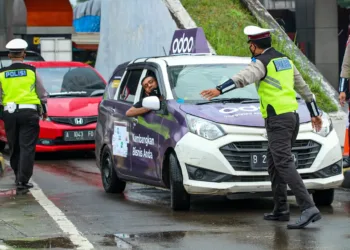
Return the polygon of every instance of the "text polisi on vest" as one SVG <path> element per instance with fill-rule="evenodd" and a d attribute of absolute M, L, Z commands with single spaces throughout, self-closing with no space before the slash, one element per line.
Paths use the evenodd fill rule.
<path fill-rule="evenodd" d="M 189 53 L 192 51 L 194 44 L 194 38 L 191 36 L 190 38 L 186 37 L 184 32 L 182 36 L 179 40 L 178 38 L 174 39 L 172 46 L 172 53 Z"/>

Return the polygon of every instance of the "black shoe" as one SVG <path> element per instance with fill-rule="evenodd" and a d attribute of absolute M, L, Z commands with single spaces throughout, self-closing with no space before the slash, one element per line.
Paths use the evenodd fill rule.
<path fill-rule="evenodd" d="M 307 226 L 309 223 L 318 221 L 319 220 L 322 218 L 319 210 L 314 206 L 303 211 L 299 219 L 296 223 L 292 224 L 288 224 L 287 227 L 289 229 L 301 229 Z"/>
<path fill-rule="evenodd" d="M 272 213 L 265 213 L 264 216 L 264 220 L 282 221 L 289 221 L 290 219 L 290 213 L 289 211 L 285 211 L 277 212 L 273 211 Z"/>
<path fill-rule="evenodd" d="M 33 184 L 29 183 L 23 183 L 19 182 L 17 186 L 17 189 L 29 189 L 34 187 Z"/>

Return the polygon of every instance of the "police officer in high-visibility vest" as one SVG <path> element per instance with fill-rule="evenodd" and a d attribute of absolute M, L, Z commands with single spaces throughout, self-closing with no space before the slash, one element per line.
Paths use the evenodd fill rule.
<path fill-rule="evenodd" d="M 39 120 L 41 115 L 45 120 L 47 116 L 46 104 L 47 100 L 47 94 L 39 77 L 36 72 L 36 68 L 28 64 L 23 63 L 25 56 L 25 51 L 28 45 L 23 39 L 13 39 L 5 46 L 9 51 L 9 57 L 12 61 L 12 65 L 0 69 L 0 95 L 3 112 L 3 120 L 5 124 L 5 129 L 10 151 L 10 164 L 16 176 L 16 180 L 17 190 L 27 190 L 34 186 L 28 181 L 32 178 L 35 155 L 35 150 L 39 133 Z"/>
<path fill-rule="evenodd" d="M 316 207 L 307 190 L 298 172 L 297 172 L 291 150 L 293 144 L 296 139 L 299 129 L 298 103 L 296 99 L 296 91 L 305 100 L 310 113 L 313 128 L 318 132 L 322 126 L 322 120 L 312 93 L 291 60 L 271 47 L 271 30 L 253 26 L 249 26 L 244 29 L 244 32 L 248 37 L 249 48 L 253 56 L 252 61 L 246 68 L 227 81 L 213 89 L 205 90 L 200 93 L 206 99 L 210 99 L 237 88 L 243 87 L 251 83 L 255 83 L 260 99 L 260 110 L 265 121 L 268 140 L 268 150 L 267 154 L 268 170 L 271 179 L 274 201 L 275 205 L 273 211 L 264 215 L 265 220 L 289 221 L 290 217 L 289 206 L 287 202 L 287 183 L 290 188 L 296 197 L 297 202 L 302 212 L 299 220 L 295 223 L 288 224 L 286 228 L 293 229 L 303 228 L 310 223 L 321 219 L 320 211 Z"/>

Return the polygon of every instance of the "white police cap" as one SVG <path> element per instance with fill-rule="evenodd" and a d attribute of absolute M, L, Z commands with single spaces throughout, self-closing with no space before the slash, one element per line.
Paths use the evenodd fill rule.
<path fill-rule="evenodd" d="M 270 32 L 274 31 L 272 30 L 274 29 L 266 29 L 255 26 L 246 26 L 244 30 L 244 34 L 248 36 L 248 42 L 251 41 L 267 38 L 271 36 Z"/>
<path fill-rule="evenodd" d="M 28 46 L 28 44 L 25 40 L 17 38 L 15 39 L 14 39 L 7 43 L 6 48 L 7 49 L 14 52 L 19 51 L 17 52 L 25 50 Z"/>

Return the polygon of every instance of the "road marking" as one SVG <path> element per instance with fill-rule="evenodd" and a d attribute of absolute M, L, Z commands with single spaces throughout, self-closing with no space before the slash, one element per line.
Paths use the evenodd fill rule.
<path fill-rule="evenodd" d="M 49 200 L 40 188 L 39 185 L 34 182 L 32 182 L 35 187 L 29 190 L 40 205 L 41 205 L 57 224 L 63 232 L 67 234 L 73 244 L 77 246 L 77 249 L 85 250 L 94 249 L 94 247 L 77 229 L 71 221 L 66 217 L 64 213 Z M 10 164 L 7 160 L 5 164 Z"/>

